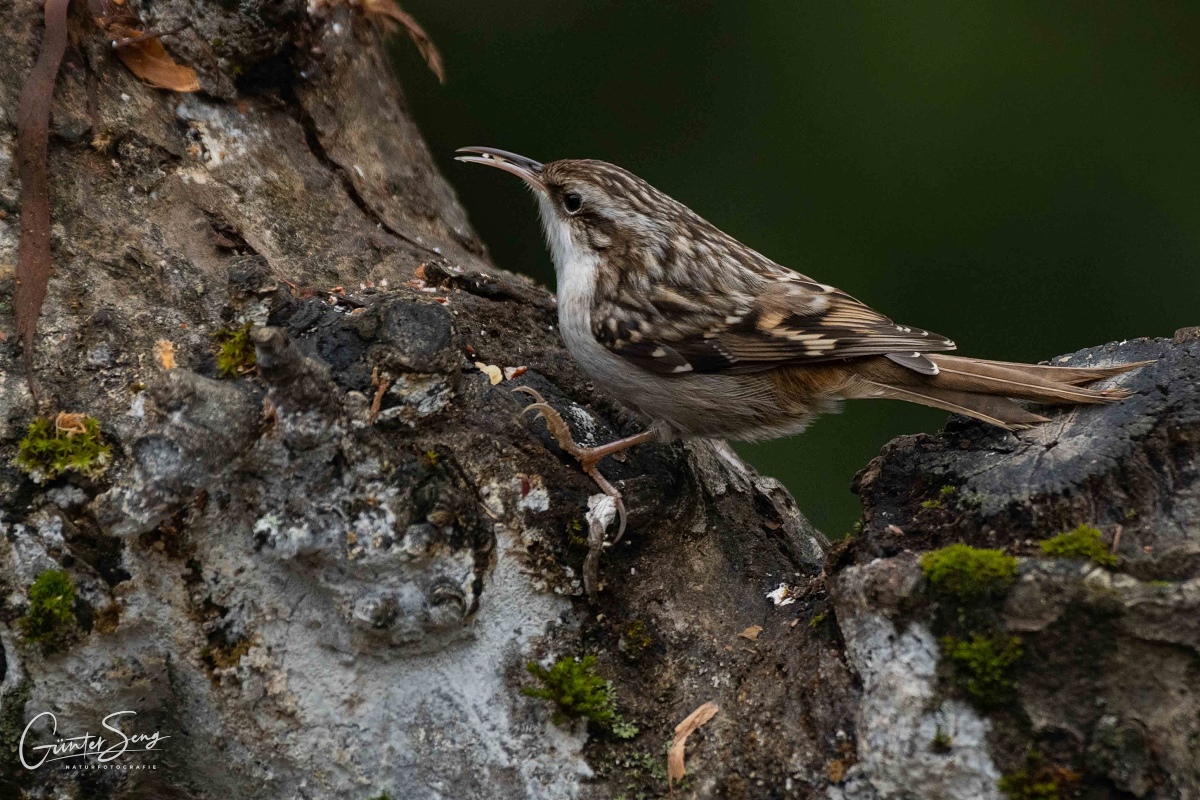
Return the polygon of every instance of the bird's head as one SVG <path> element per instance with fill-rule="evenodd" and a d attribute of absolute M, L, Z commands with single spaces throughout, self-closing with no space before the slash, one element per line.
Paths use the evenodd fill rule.
<path fill-rule="evenodd" d="M 584 256 L 602 257 L 609 252 L 626 259 L 638 251 L 660 249 L 678 232 L 680 223 L 707 224 L 684 206 L 620 167 L 598 160 L 566 159 L 543 164 L 513 153 L 486 147 L 470 147 L 458 149 L 456 160 L 493 166 L 518 176 L 533 189 L 538 198 L 543 224 L 556 266 L 560 271 L 574 259 Z"/>

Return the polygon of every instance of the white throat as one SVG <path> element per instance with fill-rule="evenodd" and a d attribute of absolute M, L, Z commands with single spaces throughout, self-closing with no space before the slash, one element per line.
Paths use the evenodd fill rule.
<path fill-rule="evenodd" d="M 555 268 L 559 309 L 560 326 L 565 328 L 564 306 L 570 306 L 573 312 L 572 316 L 576 322 L 582 317 L 590 322 L 590 313 L 595 285 L 598 257 L 591 248 L 579 245 L 573 238 L 571 226 L 559 217 L 550 198 L 539 192 L 538 197 L 540 214 L 544 232 Z"/>
<path fill-rule="evenodd" d="M 544 232 L 556 270 L 559 325 L 564 342 L 572 356 L 595 378 L 603 366 L 614 359 L 596 340 L 591 329 L 591 313 L 597 278 L 598 256 L 592 248 L 581 245 L 574 240 L 571 226 L 560 218 L 548 197 L 538 192 L 539 205 Z"/>

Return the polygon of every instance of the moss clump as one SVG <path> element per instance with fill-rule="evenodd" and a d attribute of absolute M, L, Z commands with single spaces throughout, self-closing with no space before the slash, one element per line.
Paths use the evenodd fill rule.
<path fill-rule="evenodd" d="M 1056 558 L 1089 559 L 1097 564 L 1105 566 L 1115 566 L 1118 562 L 1117 557 L 1110 553 L 1101 532 L 1092 526 L 1081 525 L 1071 531 L 1061 533 L 1040 543 L 1040 547 L 1045 555 Z"/>
<path fill-rule="evenodd" d="M 53 479 L 67 471 L 74 471 L 95 479 L 103 473 L 111 459 L 111 448 L 102 441 L 98 420 L 84 415 L 63 413 L 55 421 L 45 418 L 35 419 L 30 425 L 24 438 L 19 442 L 15 465 L 39 482 Z"/>
<path fill-rule="evenodd" d="M 924 554 L 921 559 L 921 566 L 925 576 L 936 590 L 964 601 L 978 599 L 1003 591 L 1012 582 L 1017 570 L 1017 560 L 998 550 L 978 549 L 962 544 L 955 544 L 944 548 Z"/>
<path fill-rule="evenodd" d="M 211 335 L 217 346 L 217 371 L 222 377 L 236 378 L 252 371 L 256 365 L 256 355 L 254 346 L 250 338 L 252 324 L 247 323 L 237 328 L 227 328 L 216 331 Z"/>
<path fill-rule="evenodd" d="M 948 485 L 940 487 L 937 497 L 923 501 L 920 505 L 926 509 L 940 509 L 944 507 L 944 503 L 952 497 L 956 490 L 954 486 Z"/>
<path fill-rule="evenodd" d="M 1057 782 L 1050 780 L 1039 780 L 1024 769 L 1002 778 L 998 787 L 1012 800 L 1060 800 L 1061 796 Z"/>
<path fill-rule="evenodd" d="M 968 641 L 949 636 L 942 638 L 942 651 L 954 667 L 955 681 L 974 700 L 984 707 L 997 707 L 1010 698 L 1015 685 L 1012 678 L 1013 667 L 1022 655 L 1021 639 L 1017 637 L 996 636 L 994 637 L 974 633 Z"/>
<path fill-rule="evenodd" d="M 938 726 L 929 748 L 934 752 L 940 754 L 946 754 L 952 751 L 953 741 L 952 737 Z"/>
<path fill-rule="evenodd" d="M 639 655 L 651 646 L 653 642 L 646 625 L 641 619 L 635 619 L 626 626 L 620 637 L 620 647 L 625 654 L 631 657 L 635 657 Z"/>
<path fill-rule="evenodd" d="M 1042 754 L 1035 750 L 1029 753 L 1026 767 L 1004 776 L 997 787 L 1012 800 L 1064 800 L 1075 795 L 1080 787 L 1082 776 L 1077 772 L 1062 766 L 1048 764 Z"/>
<path fill-rule="evenodd" d="M 552 718 L 559 725 L 571 717 L 587 719 L 611 731 L 620 738 L 631 738 L 637 734 L 637 728 L 623 719 L 617 711 L 615 689 L 611 683 L 596 673 L 596 657 L 589 655 L 578 659 L 568 657 L 560 659 L 547 669 L 534 662 L 527 663 L 527 671 L 541 683 L 541 687 L 525 687 L 521 690 L 524 695 L 551 701 L 559 707 Z"/>
<path fill-rule="evenodd" d="M 236 667 L 244 656 L 249 652 L 252 643 L 247 639 L 240 639 L 228 645 L 217 644 L 205 646 L 201 651 L 201 657 L 210 670 L 229 669 Z"/>
<path fill-rule="evenodd" d="M 29 607 L 26 613 L 18 622 L 24 636 L 28 641 L 42 643 L 62 638 L 71 630 L 75 622 L 73 608 L 76 592 L 72 578 L 63 570 L 47 570 L 38 575 L 28 591 Z"/>

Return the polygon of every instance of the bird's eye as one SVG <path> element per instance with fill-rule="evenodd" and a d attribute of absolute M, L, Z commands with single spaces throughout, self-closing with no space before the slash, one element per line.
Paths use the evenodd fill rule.
<path fill-rule="evenodd" d="M 574 214 L 580 211 L 582 204 L 582 197 L 577 193 L 571 192 L 564 195 L 564 209 L 570 214 Z"/>

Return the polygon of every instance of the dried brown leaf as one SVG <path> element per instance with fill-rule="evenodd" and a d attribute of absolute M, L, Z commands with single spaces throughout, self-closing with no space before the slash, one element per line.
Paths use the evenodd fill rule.
<path fill-rule="evenodd" d="M 63 433 L 69 435 L 87 434 L 87 415 L 82 413 L 77 413 L 59 412 L 55 420 L 55 427 L 57 432 Z"/>
<path fill-rule="evenodd" d="M 737 635 L 743 638 L 753 641 L 756 640 L 763 629 L 762 626 L 756 625 L 748 627 Z"/>
<path fill-rule="evenodd" d="M 381 19 L 392 28 L 396 25 L 402 28 L 414 43 L 428 67 L 443 85 L 445 81 L 445 72 L 441 55 L 427 33 L 411 15 L 401 9 L 396 0 L 363 0 L 362 6 L 365 13 Z"/>
<path fill-rule="evenodd" d="M 175 368 L 176 364 L 175 359 L 175 349 L 173 344 L 168 340 L 163 339 L 157 341 L 154 348 L 154 353 L 158 362 L 163 369 L 168 371 Z"/>
<path fill-rule="evenodd" d="M 21 214 L 17 265 L 13 303 L 17 334 L 23 343 L 25 360 L 35 400 L 39 394 L 33 378 L 33 360 L 36 343 L 37 321 L 45 296 L 51 271 L 50 204 L 48 169 L 48 149 L 49 121 L 53 89 L 67 41 L 67 13 L 70 0 L 45 0 L 45 33 L 38 58 L 21 91 L 17 114 L 17 157 L 19 166 Z"/>
<path fill-rule="evenodd" d="M 675 728 L 675 736 L 668 753 L 668 777 L 669 787 L 684 777 L 686 771 L 685 764 L 685 746 L 687 738 L 697 729 L 708 722 L 720 710 L 713 702 L 706 702 L 694 711 Z"/>
<path fill-rule="evenodd" d="M 143 80 L 156 87 L 183 93 L 197 92 L 201 88 L 196 71 L 190 67 L 176 63 L 167 52 L 159 38 L 148 38 L 117 47 L 117 55 L 130 71 Z M 141 31 L 132 31 L 131 39 L 141 35 Z"/>

